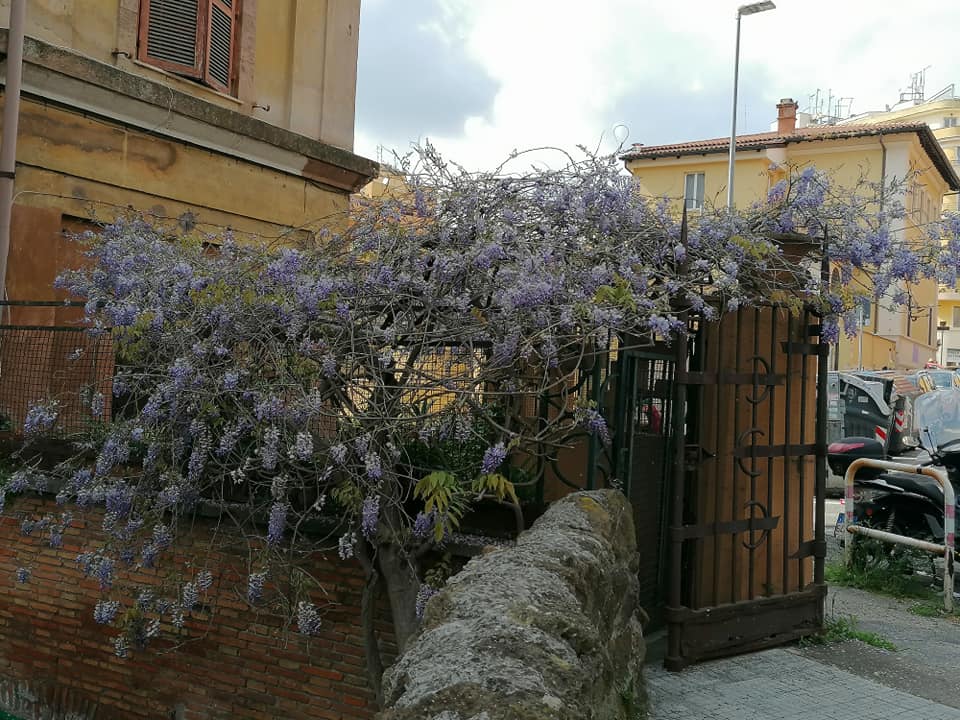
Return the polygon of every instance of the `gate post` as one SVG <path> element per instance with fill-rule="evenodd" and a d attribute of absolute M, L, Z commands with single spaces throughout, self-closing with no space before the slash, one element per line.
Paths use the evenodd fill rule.
<path fill-rule="evenodd" d="M 827 386 L 829 351 L 829 344 L 825 342 L 823 328 L 824 318 L 820 316 L 817 364 L 816 422 L 815 433 L 816 457 L 815 476 L 815 501 L 817 510 L 815 518 L 814 537 L 815 546 L 814 559 L 814 583 L 820 584 L 824 583 L 825 541 L 825 528 L 824 507 L 827 470 Z M 827 256 L 827 238 L 825 234 L 823 242 L 820 273 L 821 283 L 829 283 L 829 264 Z"/>
<path fill-rule="evenodd" d="M 669 560 L 669 590 L 667 606 L 667 650 L 663 665 L 669 670 L 680 670 L 684 665 L 681 649 L 682 626 L 678 617 L 682 606 L 682 561 L 684 513 L 686 424 L 686 405 L 688 358 L 689 311 L 683 309 L 678 318 L 683 329 L 675 343 L 675 356 L 671 424 L 671 438 L 674 461 L 671 494 L 669 529 L 668 535 L 670 547 Z M 680 243 L 686 248 L 688 228 L 686 206 L 682 216 Z"/>

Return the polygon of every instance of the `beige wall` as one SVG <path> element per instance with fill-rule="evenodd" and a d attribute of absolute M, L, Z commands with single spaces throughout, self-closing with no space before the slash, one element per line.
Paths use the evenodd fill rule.
<path fill-rule="evenodd" d="M 349 202 L 347 194 L 322 188 L 314 182 L 223 155 L 86 117 L 80 113 L 28 101 L 21 106 L 16 187 L 18 204 L 60 208 L 72 216 L 108 221 L 128 207 L 155 214 L 159 218 L 176 218 L 189 210 L 203 231 L 227 226 L 246 236 L 271 238 L 298 227 L 306 232 L 343 221 Z M 230 178 L 228 189 L 224 184 L 224 178 Z"/>
<path fill-rule="evenodd" d="M 69 49 L 124 70 L 169 85 L 210 102 L 248 114 L 269 123 L 351 151 L 353 142 L 360 0 L 243 0 L 240 45 L 240 75 L 236 98 L 228 97 L 198 83 L 155 69 L 136 60 L 140 0 L 28 0 L 26 35 Z M 9 0 L 0 0 L 0 26 L 9 26 Z"/>
<path fill-rule="evenodd" d="M 894 121 L 925 123 L 929 125 L 956 173 L 960 173 L 960 157 L 957 152 L 960 147 L 960 126 L 945 127 L 945 118 L 953 117 L 960 121 L 960 98 L 950 98 L 885 112 L 877 112 L 850 119 L 856 123 L 872 123 Z M 943 211 L 957 211 L 960 207 L 960 195 L 949 190 L 943 201 Z"/>

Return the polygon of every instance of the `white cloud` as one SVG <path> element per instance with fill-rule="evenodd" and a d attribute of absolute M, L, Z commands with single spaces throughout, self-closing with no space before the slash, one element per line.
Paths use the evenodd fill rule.
<path fill-rule="evenodd" d="M 630 141 L 665 142 L 725 135 L 729 126 L 729 106 L 737 3 L 702 0 L 672 2 L 640 0 L 441 0 L 442 12 L 429 20 L 430 27 L 487 73 L 498 88 L 487 111 L 463 117 L 461 130 L 430 138 L 450 157 L 469 166 L 491 168 L 512 149 L 552 144 L 570 148 L 579 143 L 595 146 L 604 135 L 612 148 L 613 126 L 620 121 L 631 129 Z M 894 0 L 777 0 L 778 9 L 742 19 L 741 80 L 744 95 L 737 121 L 742 132 L 764 129 L 775 114 L 775 102 L 790 95 L 804 106 L 814 91 L 853 98 L 852 108 L 857 113 L 895 102 L 911 73 L 928 66 L 927 95 L 960 78 L 960 60 L 953 51 L 955 29 L 960 23 L 960 8 L 921 0 L 908 5 Z M 359 117 L 357 151 L 371 154 L 376 143 L 406 146 L 412 138 L 367 137 Z M 394 112 L 428 115 L 431 108 L 393 108 Z"/>

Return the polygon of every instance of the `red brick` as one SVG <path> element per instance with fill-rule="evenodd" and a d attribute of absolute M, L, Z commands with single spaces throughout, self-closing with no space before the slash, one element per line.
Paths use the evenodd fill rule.
<path fill-rule="evenodd" d="M 14 571 L 27 557 L 35 572 L 26 587 L 0 581 L 0 667 L 5 676 L 73 688 L 98 701 L 107 717 L 164 718 L 177 703 L 184 703 L 187 718 L 313 719 L 360 720 L 373 717 L 372 698 L 367 690 L 359 629 L 359 591 L 364 579 L 357 565 L 317 553 L 312 574 L 319 579 L 328 595 L 316 600 L 330 604 L 322 636 L 307 644 L 295 636 L 284 635 L 277 619 L 256 614 L 236 594 L 231 585 L 244 582 L 246 558 L 230 549 L 209 554 L 207 545 L 214 525 L 197 524 L 193 543 L 218 575 L 206 603 L 215 613 L 198 614 L 187 624 L 200 639 L 193 639 L 174 650 L 170 642 L 161 642 L 123 662 L 112 655 L 112 640 L 117 630 L 99 626 L 93 620 L 93 607 L 100 594 L 96 581 L 82 577 L 73 559 L 84 548 L 80 541 L 92 540 L 73 528 L 68 531 L 68 547 L 58 552 L 19 535 L 19 524 L 0 520 L 0 573 L 11 579 Z M 156 584 L 176 566 L 168 557 L 159 572 L 137 572 L 134 582 Z M 34 513 L 43 514 L 54 505 L 31 500 Z M 94 517 L 88 527 L 95 530 L 100 524 Z M 388 636 L 384 647 L 394 647 Z"/>

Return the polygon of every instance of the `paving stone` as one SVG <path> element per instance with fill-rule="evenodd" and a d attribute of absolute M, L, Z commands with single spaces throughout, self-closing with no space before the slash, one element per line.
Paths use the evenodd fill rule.
<path fill-rule="evenodd" d="M 960 720 L 960 710 L 903 691 L 802 655 L 791 649 L 774 649 L 743 656 L 711 662 L 689 668 L 679 673 L 670 673 L 659 667 L 647 666 L 647 680 L 650 697 L 650 720 L 835 720 L 902 720 L 906 718 L 921 720 Z"/>

